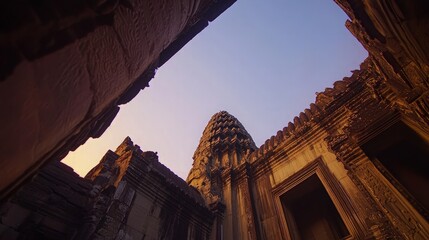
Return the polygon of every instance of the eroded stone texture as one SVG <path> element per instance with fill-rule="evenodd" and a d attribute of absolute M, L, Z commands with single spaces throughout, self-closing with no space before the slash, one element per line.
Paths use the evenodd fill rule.
<path fill-rule="evenodd" d="M 52 239 L 193 239 L 209 239 L 212 224 L 216 214 L 207 207 L 203 198 L 196 189 L 190 186 L 158 161 L 158 157 L 156 153 L 148 151 L 143 151 L 127 137 L 115 152 L 109 150 L 97 166 L 90 171 L 85 179 L 80 177 L 67 166 L 61 163 L 52 163 L 45 167 L 27 184 L 10 199 L 1 205 L 0 238 L 5 239 L 29 238 Z"/>
<path fill-rule="evenodd" d="M 15 238 L 35 234 L 42 237 L 86 239 L 275 239 L 296 239 L 312 236 L 331 238 L 372 239 L 429 239 L 428 209 L 429 203 L 423 186 L 427 185 L 427 160 L 429 156 L 427 125 L 414 111 L 414 103 L 408 103 L 392 89 L 387 78 L 381 72 L 374 58 L 370 57 L 361 64 L 360 69 L 317 94 L 316 101 L 258 148 L 242 125 L 235 117 L 224 111 L 215 114 L 208 123 L 194 156 L 194 163 L 187 180 L 189 185 L 160 163 L 156 153 L 142 150 L 127 137 L 115 151 L 108 151 L 99 164 L 88 173 L 85 180 L 78 177 L 68 168 L 59 163 L 47 167 L 2 207 L 0 237 Z M 300 204 L 315 204 L 321 211 Z M 319 198 L 327 208 L 320 207 Z"/>
<path fill-rule="evenodd" d="M 389 83 L 390 79 L 381 72 L 376 59 L 371 56 L 361 64 L 361 69 L 353 71 L 352 75 L 334 83 L 333 87 L 317 94 L 315 103 L 296 116 L 288 125 L 255 150 L 250 136 L 233 116 L 225 112 L 216 113 L 207 125 L 194 156 L 194 163 L 187 180 L 189 184 L 198 188 L 209 204 L 216 202 L 224 204 L 225 210 L 215 222 L 214 228 L 221 226 L 222 231 L 214 231 L 213 239 L 295 239 L 311 237 L 326 239 L 339 238 L 368 239 L 425 239 L 429 237 L 428 212 L 429 200 L 423 186 L 429 184 L 427 177 L 429 150 L 427 127 L 426 122 L 413 112 L 414 104 L 404 101 L 403 95 L 396 93 Z M 328 207 L 321 210 L 322 214 L 314 214 L 310 207 L 299 207 L 301 201 L 310 204 L 323 198 Z M 316 187 L 315 182 L 323 183 Z"/>
<path fill-rule="evenodd" d="M 6 202 L 3 202 L 1 206 L 0 239 L 69 239 L 76 238 L 84 224 L 84 219 L 91 204 L 91 198 L 89 192 L 91 188 L 91 183 L 81 178 L 69 167 L 61 163 L 52 163 L 34 176 L 32 180 L 21 189 L 10 199 Z"/>
<path fill-rule="evenodd" d="M 299 114 L 281 130 L 256 148 L 250 136 L 236 118 L 226 112 L 216 113 L 208 123 L 194 156 L 194 163 L 187 180 L 191 187 L 159 162 L 156 153 L 143 151 L 127 137 L 115 152 L 109 150 L 99 164 L 83 180 L 61 163 L 51 163 L 11 197 L 3 201 L 1 208 L 0 237 L 10 239 L 26 237 L 88 239 L 301 239 L 429 239 L 429 201 L 426 190 L 428 185 L 429 133 L 427 30 L 427 2 L 422 0 L 406 1 L 376 1 L 336 0 L 350 17 L 347 26 L 369 51 L 369 56 L 352 75 L 334 83 L 333 87 L 317 94 L 315 102 Z M 33 99 L 40 101 L 41 95 L 30 90 L 46 83 L 33 81 L 25 84 L 18 78 L 17 82 L 4 81 L 16 90 L 20 88 L 29 90 L 30 96 L 17 91 L 17 98 L 26 99 L 18 109 L 29 111 L 22 120 L 34 124 L 12 144 L 21 147 L 23 156 L 32 157 L 34 153 L 29 150 L 24 142 L 39 134 L 39 115 L 30 109 Z M 102 116 L 66 147 L 65 151 L 77 146 L 90 135 L 98 136 L 119 109 L 103 110 Z M 184 40 L 168 45 L 172 52 L 183 46 Z M 127 102 L 138 90 L 121 96 L 119 103 Z M 100 5 L 95 4 L 108 12 L 114 2 L 108 1 Z M 159 61 L 164 62 L 172 53 L 162 51 Z M 61 54 L 70 53 L 70 59 L 76 59 L 66 45 Z M 202 9 L 211 9 L 208 1 L 201 1 Z M 138 81 L 141 85 L 152 75 L 148 73 Z M 91 111 L 103 109 L 103 103 L 92 106 Z M 61 69 L 51 71 L 52 76 L 61 76 Z M 19 111 L 8 105 L 11 114 L 19 115 Z M 45 70 L 35 70 L 36 74 L 49 75 Z M 31 78 L 32 74 L 25 72 L 16 73 Z M 57 120 L 40 118 L 50 124 Z M 159 30 L 159 38 L 169 34 Z M 55 97 L 48 95 L 49 101 L 55 101 Z M 20 170 L 12 171 L 12 175 L 18 175 Z M 3 172 L 8 170 L 7 165 L 2 166 Z M 12 122 L 2 126 L 13 127 Z M 199 12 L 193 8 L 188 13 Z"/>
<path fill-rule="evenodd" d="M 109 199 L 104 213 L 100 214 L 94 211 L 94 217 L 100 219 L 94 222 L 87 229 L 95 229 L 90 238 L 101 239 L 140 239 L 144 238 L 153 239 L 208 239 L 214 215 L 206 206 L 204 200 L 197 190 L 187 185 L 185 181 L 181 179 L 159 162 L 155 152 L 144 152 L 127 137 L 115 152 L 108 151 L 99 164 L 88 173 L 86 179 L 92 180 L 94 193 L 110 191 L 107 195 Z"/>
<path fill-rule="evenodd" d="M 345 23 L 347 27 L 368 51 L 380 73 L 387 79 L 386 84 L 390 86 L 400 97 L 404 104 L 411 104 L 414 113 L 418 115 L 424 121 L 429 125 L 427 113 L 429 109 L 428 87 L 429 83 L 429 47 L 428 40 L 429 18 L 428 14 L 429 10 L 429 3 L 423 0 L 401 1 L 396 0 L 392 1 L 368 1 L 346 0 L 335 0 L 344 10 L 351 19 Z"/>
<path fill-rule="evenodd" d="M 222 226 L 222 233 L 216 232 L 216 238 L 222 237 L 218 234 L 221 234 L 238 239 L 245 235 L 251 238 L 256 238 L 253 215 L 251 208 L 249 186 L 247 181 L 235 181 L 236 177 L 234 173 L 235 170 L 246 166 L 246 157 L 256 149 L 254 141 L 244 127 L 236 118 L 225 111 L 221 111 L 213 116 L 205 128 L 198 147 L 195 152 L 193 166 L 187 178 L 187 182 L 192 186 L 199 190 L 209 206 L 216 207 L 220 204 L 225 205 L 225 211 L 215 223 L 216 228 Z"/>
<path fill-rule="evenodd" d="M 236 118 L 225 111 L 221 111 L 212 117 L 206 127 L 200 140 L 199 145 L 194 154 L 194 161 L 193 166 L 187 178 L 187 182 L 192 186 L 199 190 L 209 204 L 213 203 L 219 200 L 222 201 L 222 181 L 220 173 L 225 169 L 231 169 L 236 167 L 242 163 L 247 155 L 251 153 L 256 147 L 254 142 L 241 123 Z"/>
<path fill-rule="evenodd" d="M 47 161 L 59 161 L 71 150 L 75 149 L 91 137 L 98 138 L 110 124 L 119 110 L 118 106 L 131 100 L 142 89 L 147 87 L 156 70 L 221 13 L 232 4 L 234 0 L 214 1 L 210 0 L 156 1 L 113 0 L 103 1 L 92 0 L 58 1 L 3 1 L 0 5 L 0 15 L 2 19 L 0 26 L 0 111 L 2 112 L 0 138 L 0 174 L 2 178 L 0 185 L 1 196 L 4 197 L 30 176 Z"/>

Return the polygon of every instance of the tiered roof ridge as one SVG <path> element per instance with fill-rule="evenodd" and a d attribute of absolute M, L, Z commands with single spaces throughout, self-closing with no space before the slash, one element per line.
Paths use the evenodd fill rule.
<path fill-rule="evenodd" d="M 257 158 L 272 149 L 276 147 L 283 142 L 300 132 L 308 130 L 311 122 L 318 121 L 325 113 L 327 108 L 336 100 L 348 92 L 350 85 L 358 80 L 363 72 L 368 66 L 368 60 L 365 60 L 360 67 L 361 70 L 357 70 L 351 71 L 352 75 L 349 77 L 345 77 L 341 80 L 335 81 L 332 88 L 325 88 L 324 92 L 316 93 L 316 101 L 310 104 L 310 106 L 293 118 L 293 121 L 289 122 L 283 129 L 278 131 L 277 134 L 272 136 L 268 139 L 258 148 L 247 157 L 252 163 Z"/>

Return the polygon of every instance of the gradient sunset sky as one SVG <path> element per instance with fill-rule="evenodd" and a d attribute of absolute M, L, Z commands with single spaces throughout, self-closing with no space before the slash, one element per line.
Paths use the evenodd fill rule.
<path fill-rule="evenodd" d="M 320 92 L 342 78 L 351 75 L 350 70 L 359 69 L 359 65 L 368 55 L 360 44 L 344 26 L 347 16 L 332 0 L 239 0 L 214 21 L 157 71 L 155 78 L 151 80 L 150 87 L 143 90 L 130 103 L 123 105 L 117 117 L 100 139 L 88 139 L 87 143 L 68 155 L 63 162 L 71 166 L 82 177 L 99 162 L 108 149 L 115 150 L 127 135 L 144 150 L 157 151 L 161 162 L 185 180 L 192 164 L 192 157 L 203 131 L 211 116 L 219 111 L 224 110 L 238 118 L 259 146 L 315 101 L 315 93 Z"/>

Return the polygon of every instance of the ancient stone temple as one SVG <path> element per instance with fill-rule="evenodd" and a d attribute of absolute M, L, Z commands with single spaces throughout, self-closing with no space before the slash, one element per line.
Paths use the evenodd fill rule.
<path fill-rule="evenodd" d="M 40 167 L 49 162 L 59 161 L 82 144 L 89 138 L 98 138 L 107 128 L 120 110 L 120 105 L 126 104 L 138 94 L 140 90 L 147 88 L 157 69 L 161 67 L 177 52 L 235 2 L 235 0 L 110 0 L 18 1 L 11 0 L 0 2 L 0 101 L 0 110 L 4 113 L 0 119 L 0 162 L 0 198 L 6 197 L 34 175 Z"/>
<path fill-rule="evenodd" d="M 194 162 L 186 182 L 160 163 L 156 153 L 142 150 L 127 137 L 115 152 L 109 150 L 100 162 L 83 178 L 78 177 L 70 168 L 59 162 L 47 166 L 2 206 L 2 238 L 32 237 L 59 239 L 304 239 L 427 239 L 429 235 L 428 214 L 429 200 L 427 192 L 429 147 L 425 130 L 407 104 L 399 104 L 398 97 L 387 84 L 372 60 L 368 59 L 352 75 L 334 83 L 333 87 L 317 95 L 317 100 L 258 148 L 242 124 L 225 110 L 214 114 L 206 126 L 194 155 Z"/>
<path fill-rule="evenodd" d="M 122 144 L 114 152 L 109 150 L 102 159 L 99 164 L 90 171 L 85 178 L 81 178 L 68 167 L 61 163 L 52 164 L 45 168 L 37 175 L 7 203 L 2 206 L 2 219 L 1 238 L 8 239 L 24 238 L 49 239 L 209 239 L 211 231 L 211 226 L 216 214 L 206 207 L 204 199 L 195 188 L 189 187 L 185 181 L 180 178 L 159 162 L 156 152 L 142 151 L 138 145 L 134 145 L 130 138 L 126 138 Z"/>
<path fill-rule="evenodd" d="M 429 3 L 424 0 L 398 1 L 335 0 L 351 19 L 345 24 L 368 51 L 369 56 L 356 71 L 317 94 L 315 101 L 259 147 L 255 146 L 251 136 L 234 116 L 224 111 L 214 114 L 204 131 L 193 158 L 194 163 L 185 182 L 158 161 L 157 153 L 143 150 L 128 138 L 114 151 L 109 151 L 84 179 L 59 161 L 69 150 L 74 149 L 90 137 L 97 137 L 105 130 L 118 111 L 118 106 L 130 100 L 152 77 L 154 71 L 234 1 L 195 1 L 187 0 L 178 5 L 164 1 L 146 1 L 144 6 L 134 1 L 91 1 L 78 3 L 71 12 L 49 1 L 38 6 L 27 4 L 10 26 L 2 26 L 4 41 L 0 41 L 1 56 L 13 60 L 0 68 L 2 98 L 0 106 L 17 106 L 2 121 L 1 139 L 9 139 L 2 146 L 1 171 L 0 238 L 9 239 L 429 239 L 429 161 L 429 47 L 427 34 L 429 27 Z M 76 86 L 63 96 L 56 91 L 55 72 L 48 74 L 42 70 L 53 60 L 67 58 L 73 61 L 63 65 L 64 69 L 79 69 L 82 58 L 73 58 L 76 49 L 93 44 L 101 36 L 108 36 L 113 29 L 120 33 L 123 19 L 134 19 L 133 23 L 145 26 L 166 26 L 166 34 L 145 28 L 151 37 L 145 43 L 154 48 L 145 57 L 144 65 L 132 65 L 133 56 L 124 56 L 132 67 L 114 83 L 102 81 L 99 74 L 106 71 L 90 64 L 86 68 L 91 74 L 92 92 L 74 97 L 74 92 L 90 84 L 70 72 L 64 82 Z M 34 103 L 25 93 L 27 85 L 20 76 L 31 64 L 43 67 L 35 68 L 34 79 L 43 83 L 32 95 L 42 94 L 47 100 L 47 105 L 34 106 L 28 116 L 40 116 L 40 122 L 18 115 Z M 47 18 L 34 25 L 31 20 L 53 11 L 59 18 Z M 137 43 L 126 36 L 122 34 L 129 50 Z M 151 15 L 155 5 L 162 9 L 158 16 Z M 56 107 L 64 102 L 71 103 L 60 111 Z M 86 63 L 95 61 L 89 51 Z M 94 23 L 88 28 L 81 28 L 88 21 Z M 63 28 L 44 29 L 49 24 Z M 35 38 L 25 29 L 34 29 Z M 139 29 L 134 36 L 146 35 Z M 103 47 L 108 48 L 112 42 L 107 41 Z M 10 4 L 11 9 L 18 9 L 16 5 Z M 83 81 L 74 83 L 75 77 Z M 6 14 L 8 9 L 0 8 Z"/>
<path fill-rule="evenodd" d="M 109 239 L 117 238 L 130 239 L 208 239 L 214 214 L 207 208 L 203 199 L 196 189 L 190 187 L 180 178 L 159 162 L 156 153 L 148 151 L 144 152 L 127 137 L 115 152 L 108 151 L 100 163 L 89 172 L 85 178 L 92 181 L 94 191 L 111 191 L 103 195 L 109 199 L 108 204 L 98 204 L 104 207 L 96 216 L 101 216 L 97 223 L 90 226 L 95 230 L 90 237 Z"/>
<path fill-rule="evenodd" d="M 226 112 L 220 112 L 214 115 L 207 125 L 194 156 L 194 163 L 187 180 L 190 185 L 198 189 L 208 205 L 223 205 L 225 209 L 215 220 L 216 239 L 416 239 L 427 239 L 429 235 L 428 215 L 429 199 L 425 189 L 429 184 L 428 171 L 429 147 L 426 136 L 416 127 L 417 123 L 407 117 L 404 106 L 401 111 L 395 103 L 395 95 L 386 84 L 371 60 L 367 59 L 353 75 L 335 83 L 333 87 L 318 94 L 315 102 L 297 116 L 284 128 L 256 149 L 250 136 L 236 118 Z M 371 81 L 378 81 L 377 85 L 367 83 Z"/>

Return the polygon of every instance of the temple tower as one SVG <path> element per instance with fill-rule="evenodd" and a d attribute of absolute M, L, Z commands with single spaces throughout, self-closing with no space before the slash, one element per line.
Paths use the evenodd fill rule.
<path fill-rule="evenodd" d="M 252 199 L 248 173 L 247 169 L 248 163 L 246 160 L 248 155 L 256 149 L 256 145 L 251 137 L 240 122 L 236 118 L 225 111 L 221 111 L 212 116 L 205 129 L 193 157 L 194 162 L 187 179 L 188 184 L 198 189 L 206 201 L 207 205 L 221 213 L 216 222 L 212 234 L 212 239 L 255 239 L 256 235 L 254 223 L 254 218 L 252 210 Z"/>

